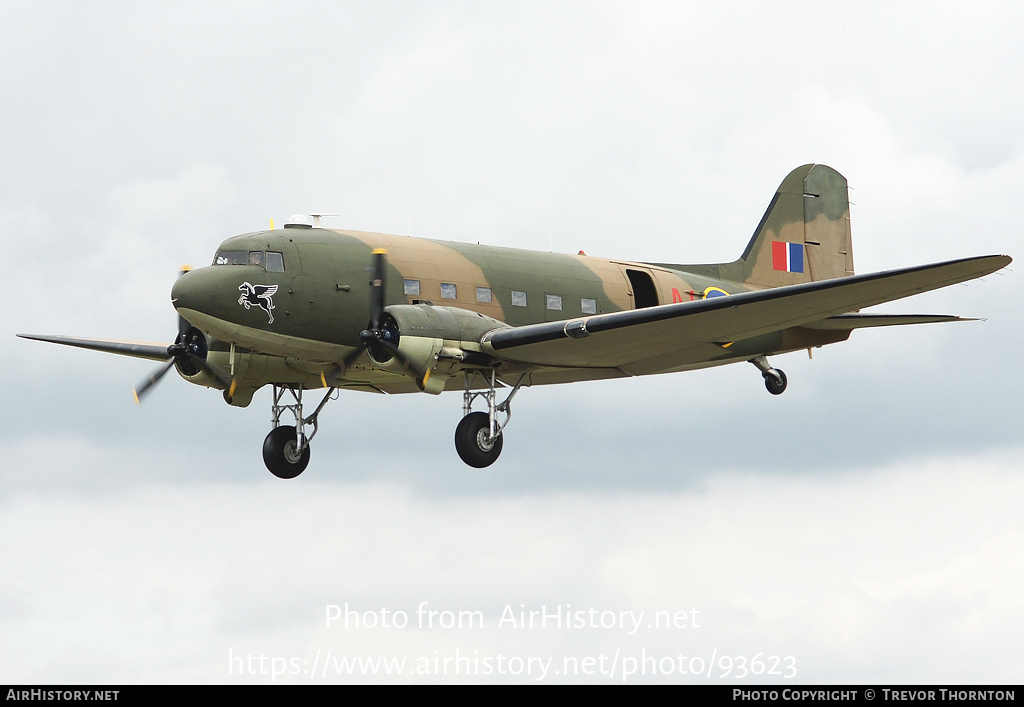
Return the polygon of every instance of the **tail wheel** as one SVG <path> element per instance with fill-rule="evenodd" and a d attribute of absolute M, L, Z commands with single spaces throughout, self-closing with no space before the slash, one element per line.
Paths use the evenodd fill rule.
<path fill-rule="evenodd" d="M 483 468 L 489 466 L 495 462 L 500 454 L 503 442 L 500 431 L 494 438 L 490 434 L 490 420 L 487 413 L 479 412 L 473 412 L 463 417 L 456 429 L 455 436 L 456 449 L 460 457 L 467 465 L 477 468 Z"/>
<path fill-rule="evenodd" d="M 308 465 L 310 457 L 310 446 L 305 444 L 300 454 L 296 430 L 295 426 L 280 426 L 273 429 L 266 437 L 263 446 L 263 457 L 268 470 L 278 478 L 289 479 L 297 477 Z"/>
<path fill-rule="evenodd" d="M 768 392 L 774 395 L 780 395 L 785 391 L 788 383 L 785 373 L 780 369 L 773 369 L 778 375 L 778 379 L 770 373 L 763 374 L 766 388 Z"/>

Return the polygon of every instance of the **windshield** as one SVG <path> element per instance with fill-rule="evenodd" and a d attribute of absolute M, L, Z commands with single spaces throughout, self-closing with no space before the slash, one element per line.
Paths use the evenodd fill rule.
<path fill-rule="evenodd" d="M 285 272 L 285 267 L 283 254 L 279 252 L 267 251 L 255 251 L 225 250 L 218 253 L 214 260 L 214 265 L 255 265 L 263 267 L 269 272 Z"/>
<path fill-rule="evenodd" d="M 222 251 L 215 256 L 214 265 L 245 265 L 248 261 L 248 253 L 245 251 Z"/>

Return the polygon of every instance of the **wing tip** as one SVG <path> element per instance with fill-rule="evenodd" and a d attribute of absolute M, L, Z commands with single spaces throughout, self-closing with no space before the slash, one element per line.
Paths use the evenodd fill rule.
<path fill-rule="evenodd" d="M 983 256 L 982 260 L 983 259 L 995 260 L 1001 263 L 996 269 L 1000 269 L 1007 266 L 1013 262 L 1013 258 L 1007 254 L 995 254 L 990 256 Z"/>

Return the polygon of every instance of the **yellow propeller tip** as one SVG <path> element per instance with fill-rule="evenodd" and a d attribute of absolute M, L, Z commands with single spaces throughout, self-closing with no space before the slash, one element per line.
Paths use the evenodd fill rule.
<path fill-rule="evenodd" d="M 323 371 L 320 371 L 320 376 L 323 387 L 328 387 L 325 375 Z"/>
<path fill-rule="evenodd" d="M 192 270 L 192 266 L 189 264 L 185 264 L 180 267 L 180 272 L 183 273 L 188 272 Z"/>
<path fill-rule="evenodd" d="M 136 388 L 135 390 L 134 388 L 132 392 L 134 400 L 137 405 L 140 405 L 140 402 Z"/>
<path fill-rule="evenodd" d="M 233 397 L 234 394 L 237 388 L 237 381 L 233 378 L 229 387 L 228 392 L 229 397 Z"/>
<path fill-rule="evenodd" d="M 386 249 L 382 248 L 377 248 L 371 252 L 375 255 L 379 254 L 383 255 L 387 255 L 387 253 Z"/>

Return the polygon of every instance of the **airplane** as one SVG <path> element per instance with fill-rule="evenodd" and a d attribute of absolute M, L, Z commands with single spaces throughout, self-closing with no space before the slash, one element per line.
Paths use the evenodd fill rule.
<path fill-rule="evenodd" d="M 170 291 L 179 322 L 176 340 L 169 346 L 60 336 L 19 334 L 25 338 L 164 362 L 134 393 L 138 402 L 173 368 L 188 382 L 221 390 L 229 405 L 248 406 L 258 388 L 272 386 L 272 427 L 262 446 L 266 468 L 278 478 L 296 478 L 307 466 L 320 412 L 339 390 L 393 393 L 463 391 L 463 416 L 455 431 L 455 449 L 464 463 L 480 469 L 493 464 L 500 454 L 514 396 L 524 387 L 685 371 L 739 362 L 754 364 L 772 395 L 784 393 L 788 378 L 767 357 L 844 341 L 858 328 L 967 320 L 953 315 L 862 313 L 861 309 L 984 276 L 1010 264 L 1007 255 L 980 256 L 862 275 L 854 274 L 847 179 L 829 166 L 811 163 L 794 169 L 781 183 L 740 257 L 732 262 L 694 265 L 631 261 L 450 242 L 321 227 L 320 216 L 295 215 L 281 228 L 238 235 L 221 243 L 210 266 L 183 270 Z M 304 414 L 304 391 L 326 390 L 311 414 Z"/>

